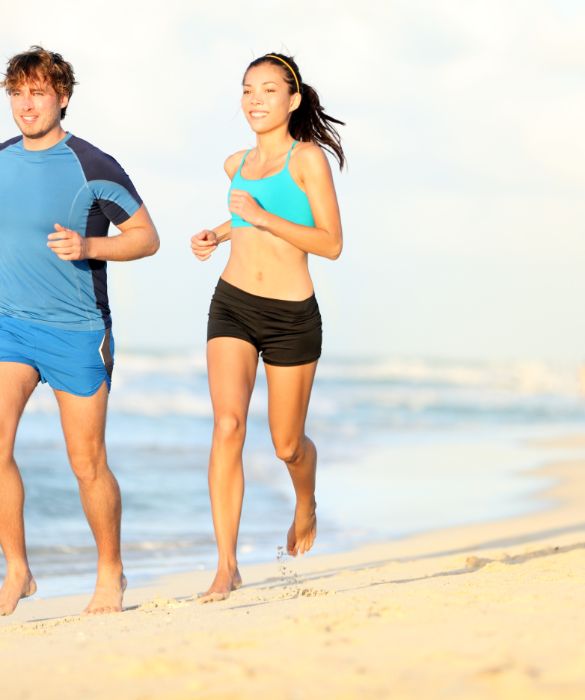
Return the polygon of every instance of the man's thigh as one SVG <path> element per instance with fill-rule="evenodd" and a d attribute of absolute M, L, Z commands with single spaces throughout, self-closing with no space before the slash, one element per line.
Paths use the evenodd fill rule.
<path fill-rule="evenodd" d="M 54 391 L 59 406 L 61 422 L 69 456 L 72 461 L 78 459 L 99 460 L 105 458 L 105 431 L 108 394 L 108 387 L 105 380 L 100 388 L 90 396 L 79 396 L 60 390 Z"/>
<path fill-rule="evenodd" d="M 11 458 L 17 429 L 20 418 L 27 402 L 39 381 L 39 375 L 36 369 L 25 363 L 0 361 L 0 455 L 2 459 Z"/>

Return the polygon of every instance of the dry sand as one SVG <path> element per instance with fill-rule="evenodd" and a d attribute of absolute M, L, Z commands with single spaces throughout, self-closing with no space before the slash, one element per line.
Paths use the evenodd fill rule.
<path fill-rule="evenodd" d="M 154 586 L 127 592 L 125 613 L 97 618 L 73 616 L 87 601 L 83 597 L 24 601 L 12 617 L 0 619 L 0 699 L 85 700 L 100 698 L 132 700 L 206 698 L 265 698 L 275 700 L 387 698 L 391 700 L 585 699 L 585 461 L 572 460 L 544 468 L 556 484 L 547 494 L 553 504 L 547 511 L 523 517 L 431 533 L 334 555 L 314 556 L 243 569 L 245 585 L 226 602 L 203 606 L 193 601 L 193 593 L 204 590 L 210 579 L 209 571 L 169 577 Z"/>

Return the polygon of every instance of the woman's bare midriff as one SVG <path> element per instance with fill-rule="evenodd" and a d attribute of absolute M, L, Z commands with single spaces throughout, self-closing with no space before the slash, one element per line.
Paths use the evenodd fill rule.
<path fill-rule="evenodd" d="M 313 293 L 313 285 L 308 269 L 307 254 L 288 243 L 267 232 L 251 227 L 232 228 L 230 258 L 221 276 L 225 281 L 249 293 L 263 297 L 294 301 L 301 301 L 310 297 Z"/>

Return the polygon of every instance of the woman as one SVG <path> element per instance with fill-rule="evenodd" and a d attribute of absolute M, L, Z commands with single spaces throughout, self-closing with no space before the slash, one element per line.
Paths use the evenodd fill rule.
<path fill-rule="evenodd" d="M 343 168 L 344 154 L 334 124 L 344 124 L 324 113 L 315 90 L 303 82 L 294 59 L 280 54 L 267 54 L 249 64 L 243 79 L 242 111 L 256 136 L 256 147 L 230 155 L 224 167 L 231 181 L 229 196 L 230 221 L 191 237 L 192 251 L 199 260 L 207 260 L 220 243 L 231 241 L 230 257 L 216 287 L 209 311 L 207 355 L 209 383 L 214 415 L 214 428 L 209 467 L 209 486 L 218 554 L 218 570 L 209 590 L 200 599 L 202 603 L 225 599 L 241 585 L 236 550 L 244 487 L 242 457 L 248 408 L 255 380 L 259 353 L 264 361 L 267 381 L 269 424 L 276 455 L 286 463 L 296 494 L 295 515 L 287 537 L 287 552 L 294 556 L 310 550 L 316 535 L 316 509 L 315 494 L 316 448 L 304 431 L 311 390 L 321 347 L 321 319 L 306 261 L 310 253 L 336 260 L 342 249 L 341 221 L 330 167 L 321 146 L 332 153 Z"/>

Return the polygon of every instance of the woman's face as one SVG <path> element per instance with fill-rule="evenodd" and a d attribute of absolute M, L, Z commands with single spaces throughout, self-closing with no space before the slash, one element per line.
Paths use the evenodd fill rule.
<path fill-rule="evenodd" d="M 241 103 L 244 114 L 253 131 L 257 133 L 265 133 L 287 123 L 291 112 L 298 107 L 300 100 L 298 93 L 291 95 L 288 85 L 283 76 L 283 69 L 268 62 L 253 67 L 248 70 L 244 78 L 242 99 Z"/>

